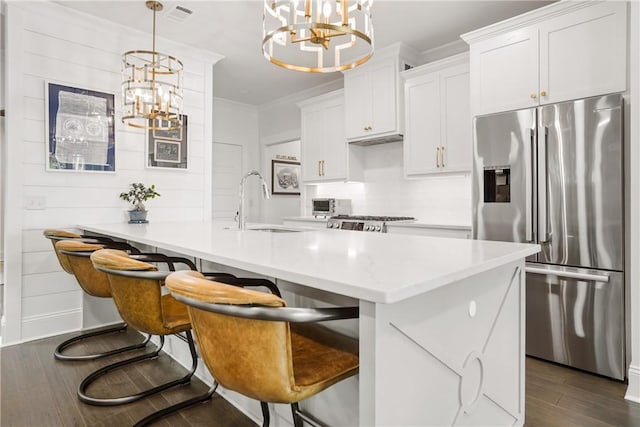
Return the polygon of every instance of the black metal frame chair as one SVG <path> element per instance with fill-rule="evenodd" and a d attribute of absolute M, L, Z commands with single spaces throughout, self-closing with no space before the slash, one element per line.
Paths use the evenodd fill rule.
<path fill-rule="evenodd" d="M 208 333 L 216 335 L 216 318 L 210 320 L 206 326 L 199 325 L 199 318 L 197 310 L 235 318 L 265 321 L 265 323 L 281 323 L 298 325 L 337 320 L 359 318 L 359 307 L 305 308 L 296 308 L 280 306 L 266 306 L 259 303 L 234 303 L 231 298 L 226 296 L 222 287 L 219 293 L 203 293 L 198 296 L 204 299 L 195 298 L 196 291 L 192 292 L 181 287 L 180 282 L 187 283 L 191 279 L 180 273 L 174 273 L 167 278 L 167 285 L 173 297 L 189 306 L 192 323 L 196 336 L 200 339 Z M 305 398 L 302 391 L 297 397 L 285 397 L 280 403 L 284 403 L 289 398 L 295 427 L 302 427 L 303 420 L 313 425 L 323 425 L 317 419 L 301 410 L 296 399 L 300 397 Z M 263 416 L 263 427 L 268 427 L 270 423 L 269 408 L 267 402 L 261 400 L 261 408 Z M 338 375 L 334 372 L 328 372 L 323 387 L 327 387 L 345 377 Z M 197 276 L 194 281 L 189 284 L 193 289 L 198 289 L 198 285 L 204 285 Z M 329 332 L 325 337 L 335 338 L 340 341 L 340 335 Z M 212 391 L 218 386 L 215 372 L 211 370 L 215 381 Z M 336 343 L 336 349 L 342 350 L 349 347 Z M 262 392 L 253 390 L 254 398 Z M 217 300 L 221 302 L 207 302 L 202 299 Z M 202 353 L 206 363 L 208 359 L 205 353 Z M 311 331 L 315 326 L 311 326 L 306 330 Z M 297 347 L 291 343 L 293 351 Z M 213 355 L 209 360 L 216 360 Z M 246 385 L 240 386 L 254 388 Z M 247 324 L 242 324 L 241 329 Z M 313 394 L 307 393 L 307 397 Z M 223 383 L 226 388 L 230 387 Z M 241 393 L 241 390 L 234 390 Z"/>
<path fill-rule="evenodd" d="M 105 335 L 124 332 L 129 326 L 125 323 L 120 323 L 116 325 L 109 327 L 82 333 L 61 343 L 55 348 L 54 353 L 55 359 L 63 361 L 82 361 L 93 360 L 143 348 L 146 346 L 149 341 L 150 337 L 140 343 L 118 348 L 104 352 L 72 356 L 63 353 L 64 351 L 84 340 Z M 50 229 L 43 232 L 44 236 L 52 242 L 57 257 L 64 271 L 75 276 L 75 274 L 70 265 L 64 262 L 56 246 L 56 242 L 64 240 L 70 240 L 87 244 L 99 245 L 104 248 L 119 249 L 126 251 L 130 253 L 140 254 L 139 250 L 133 246 L 125 242 L 116 241 L 108 237 L 82 235 L 69 232 L 62 230 L 54 230 Z M 76 254 L 68 252 L 64 256 Z M 79 283 L 81 280 L 76 277 Z"/>
<path fill-rule="evenodd" d="M 188 373 L 184 376 L 150 388 L 128 396 L 105 398 L 90 396 L 87 392 L 88 387 L 98 379 L 117 369 L 140 362 L 156 358 L 162 349 L 165 341 L 164 335 L 158 334 L 160 342 L 154 351 L 129 359 L 111 364 L 97 370 L 86 377 L 80 384 L 78 388 L 78 396 L 81 401 L 88 404 L 100 406 L 111 406 L 131 403 L 179 385 L 188 384 L 197 369 L 198 357 L 195 343 L 189 327 L 183 331 L 184 336 L 179 333 L 172 333 L 188 344 L 192 361 L 191 367 Z M 164 285 L 165 278 L 175 271 L 176 264 L 184 264 L 192 271 L 197 271 L 194 263 L 185 258 L 173 257 L 165 257 L 154 259 L 138 255 L 132 255 L 128 257 L 138 261 L 168 264 L 169 271 L 132 270 L 111 268 L 106 267 L 95 262 L 93 258 L 95 269 L 108 275 L 113 288 L 114 277 L 119 277 L 131 280 L 130 286 L 135 286 L 137 281 L 154 281 L 160 286 Z M 212 387 L 208 392 L 155 412 L 135 425 L 146 425 L 160 418 L 184 408 L 210 400 L 215 391 L 216 387 Z M 279 294 L 278 288 L 271 282 L 265 279 L 239 278 L 227 273 L 206 273 L 208 277 L 237 286 L 264 286 Z M 119 301 L 114 297 L 117 306 Z"/>

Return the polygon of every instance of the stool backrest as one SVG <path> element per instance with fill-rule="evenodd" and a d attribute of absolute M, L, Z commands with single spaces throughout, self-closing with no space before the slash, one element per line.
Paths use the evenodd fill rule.
<path fill-rule="evenodd" d="M 171 324 L 174 319 L 186 319 L 186 327 L 184 321 L 180 320 L 181 329 L 190 329 L 186 307 L 169 295 L 162 295 L 161 289 L 165 278 L 171 271 L 159 271 L 155 265 L 134 259 L 123 251 L 111 249 L 102 249 L 92 253 L 90 258 L 94 268 L 105 273 L 109 281 L 112 297 L 120 314 L 124 321 L 137 330 L 145 333 L 157 335 L 165 335 L 175 333 L 174 328 Z M 171 257 L 171 262 L 167 263 L 172 270 L 177 263 L 182 263 L 191 268 L 193 264 L 189 260 Z"/>
<path fill-rule="evenodd" d="M 64 259 L 65 264 L 69 267 L 81 287 L 87 294 L 98 297 L 111 297 L 111 291 L 108 279 L 105 273 L 98 271 L 94 268 L 90 258 L 90 254 L 97 250 L 103 249 L 105 245 L 85 243 L 77 240 L 70 239 L 57 241 L 54 246 L 60 260 Z"/>
<path fill-rule="evenodd" d="M 64 271 L 70 274 L 73 274 L 73 272 L 66 257 L 61 257 L 56 247 L 56 242 L 65 239 L 79 239 L 82 237 L 81 235 L 64 230 L 50 229 L 44 229 L 43 234 L 47 239 L 51 240 L 54 250 L 60 264 Z"/>
<path fill-rule="evenodd" d="M 253 307 L 286 307 L 285 301 L 274 295 L 241 288 L 207 280 L 201 273 L 181 271 L 167 276 L 166 285 L 172 294 L 188 304 L 192 327 L 195 332 L 201 355 L 214 378 L 224 387 L 261 401 L 288 403 L 295 391 L 291 345 L 291 336 L 288 322 L 252 319 L 232 316 L 208 311 L 189 304 L 189 299 L 208 303 L 229 305 L 235 305 L 249 309 Z"/>

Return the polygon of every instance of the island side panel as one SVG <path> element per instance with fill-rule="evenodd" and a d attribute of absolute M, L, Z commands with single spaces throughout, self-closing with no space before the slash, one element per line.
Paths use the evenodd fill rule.
<path fill-rule="evenodd" d="M 360 425 L 422 425 L 443 426 L 466 425 L 523 426 L 524 421 L 525 347 L 524 264 L 524 260 L 505 265 L 395 304 L 374 304 L 363 301 L 360 306 Z"/>

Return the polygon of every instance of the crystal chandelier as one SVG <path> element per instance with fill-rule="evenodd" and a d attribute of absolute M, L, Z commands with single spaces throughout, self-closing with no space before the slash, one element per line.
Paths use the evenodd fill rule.
<path fill-rule="evenodd" d="M 333 72 L 351 69 L 367 61 L 373 53 L 373 27 L 371 19 L 371 7 L 373 0 L 264 0 L 262 53 L 270 62 L 288 69 L 307 72 Z"/>
<path fill-rule="evenodd" d="M 122 95 L 123 111 L 122 122 L 134 127 L 155 130 L 172 130 L 182 128 L 183 88 L 183 63 L 171 55 L 156 52 L 155 34 L 156 24 L 156 12 L 163 9 L 162 3 L 155 1 L 146 1 L 146 6 L 153 11 L 153 41 L 152 50 L 132 50 L 124 53 L 122 63 Z"/>

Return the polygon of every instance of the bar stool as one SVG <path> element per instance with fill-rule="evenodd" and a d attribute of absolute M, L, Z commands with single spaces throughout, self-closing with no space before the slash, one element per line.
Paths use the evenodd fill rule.
<path fill-rule="evenodd" d="M 82 289 L 90 295 L 102 297 L 110 297 L 108 285 L 104 276 L 93 274 L 91 270 L 95 271 L 89 262 L 90 270 L 84 269 L 78 271 L 82 277 L 75 273 L 70 265 L 68 256 L 61 254 L 56 244 L 62 241 L 73 241 L 79 244 L 90 245 L 83 248 L 77 247 L 72 251 L 92 251 L 106 247 L 120 249 L 133 253 L 139 253 L 138 249 L 124 242 L 117 242 L 110 238 L 101 236 L 86 236 L 64 230 L 52 229 L 45 229 L 42 234 L 51 241 L 57 258 L 64 271 L 75 276 Z M 144 347 L 150 339 L 148 339 L 141 343 L 104 352 L 72 356 L 63 354 L 66 349 L 87 339 L 109 334 L 127 331 L 127 324 L 121 323 L 116 326 L 80 334 L 65 341 L 58 345 L 54 351 L 54 356 L 57 360 L 70 361 L 80 361 L 93 360 L 114 355 Z"/>
<path fill-rule="evenodd" d="M 175 386 L 189 383 L 197 367 L 198 358 L 191 330 L 191 326 L 187 307 L 168 294 L 162 295 L 161 287 L 170 271 L 159 271 L 155 265 L 135 259 L 123 251 L 107 249 L 102 249 L 92 253 L 90 257 L 94 267 L 107 275 L 114 301 L 123 319 L 139 331 L 160 336 L 160 344 L 154 352 L 103 367 L 86 377 L 81 383 L 78 389 L 79 400 L 89 404 L 104 406 L 118 405 L 133 402 Z M 91 397 L 87 393 L 87 389 L 94 381 L 110 372 L 128 365 L 157 357 L 164 343 L 164 337 L 171 334 L 176 335 L 188 343 L 193 364 L 187 375 L 129 396 L 110 398 Z M 192 405 L 209 400 L 215 391 L 213 387 L 208 392 L 159 411 L 146 418 L 152 420 Z M 225 280 L 231 283 L 244 283 L 263 286 L 272 283 L 262 279 L 241 279 L 229 274 L 211 273 L 211 277 L 217 280 Z M 196 270 L 194 264 L 183 258 L 169 257 L 170 270 L 176 265 L 182 263 L 192 271 Z"/>
<path fill-rule="evenodd" d="M 285 301 L 275 295 L 234 287 L 208 280 L 197 272 L 182 271 L 169 275 L 166 280 L 166 286 L 177 300 L 188 305 L 192 324 L 202 357 L 216 382 L 229 389 L 260 401 L 263 415 L 263 426 L 268 426 L 270 421 L 268 402 L 290 404 L 295 426 L 300 427 L 303 421 L 319 424 L 313 417 L 301 411 L 298 402 L 318 393 L 332 385 L 357 373 L 359 364 L 358 349 L 358 340 L 346 337 L 313 323 L 317 322 L 358 317 L 358 307 L 348 307 L 315 309 L 286 307 Z"/>
<path fill-rule="evenodd" d="M 91 296 L 103 298 L 112 298 L 108 280 L 105 274 L 94 269 L 89 257 L 94 251 L 110 247 L 112 242 L 106 242 L 98 244 L 83 242 L 81 238 L 56 241 L 54 245 L 60 264 L 65 266 L 69 273 L 73 275 L 84 292 Z M 124 332 L 128 326 L 125 322 L 112 327 L 82 334 L 67 340 L 57 346 L 54 352 L 55 359 L 66 361 L 72 361 L 93 360 L 143 348 L 147 345 L 151 337 L 149 334 L 143 342 L 99 353 L 72 356 L 62 353 L 69 347 L 89 338 L 117 332 Z M 137 248 L 129 247 L 136 252 Z M 123 247 L 120 243 L 117 247 Z"/>

